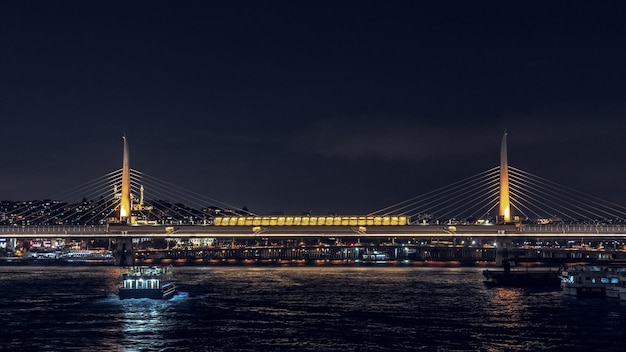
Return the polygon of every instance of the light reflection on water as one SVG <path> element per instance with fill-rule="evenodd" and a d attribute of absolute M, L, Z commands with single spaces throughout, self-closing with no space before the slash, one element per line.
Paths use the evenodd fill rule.
<path fill-rule="evenodd" d="M 139 300 L 135 299 L 126 300 L 121 303 L 123 309 L 122 326 L 122 333 L 124 338 L 122 344 L 130 349 L 133 346 L 141 346 L 143 351 L 157 351 L 163 348 L 161 336 L 168 327 L 168 315 L 167 308 L 169 302 L 158 301 L 143 299 Z"/>
<path fill-rule="evenodd" d="M 577 300 L 552 290 L 484 287 L 479 268 L 385 267 L 270 267 L 177 267 L 174 272 L 181 293 L 168 301 L 140 299 L 119 300 L 115 294 L 118 286 L 119 269 L 111 267 L 79 268 L 69 267 L 0 267 L 0 309 L 0 323 L 7 330 L 0 350 L 190 351 L 321 351 L 393 351 L 438 350 L 531 351 L 535 350 L 594 349 L 597 338 L 604 339 L 603 351 L 621 351 L 619 340 L 625 338 L 626 306 L 617 300 Z"/>
<path fill-rule="evenodd" d="M 508 329 L 519 327 L 519 323 L 523 321 L 522 316 L 527 308 L 522 297 L 522 288 L 498 287 L 493 289 L 492 307 L 493 311 L 493 319 L 498 319 L 502 327 Z"/>

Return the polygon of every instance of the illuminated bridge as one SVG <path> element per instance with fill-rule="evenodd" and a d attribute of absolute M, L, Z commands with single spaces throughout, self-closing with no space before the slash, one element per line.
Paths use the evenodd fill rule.
<path fill-rule="evenodd" d="M 180 248 L 182 243 L 203 244 L 207 248 L 216 246 L 256 248 L 278 246 L 317 246 L 324 243 L 347 248 L 367 242 L 373 247 L 392 244 L 411 249 L 425 243 L 484 250 L 510 245 L 532 247 L 550 245 L 558 247 L 594 249 L 611 247 L 621 253 L 626 235 L 626 208 L 571 189 L 508 165 L 505 133 L 502 139 L 500 165 L 455 183 L 364 215 L 258 215 L 174 185 L 130 168 L 127 140 L 124 136 L 123 167 L 100 178 L 88 182 L 49 200 L 7 203 L 0 210 L 0 250 L 7 251 L 12 248 L 26 245 L 26 241 L 38 243 L 60 238 L 82 240 L 107 239 L 115 249 L 133 252 L 140 242 L 159 239 Z M 83 200 L 63 201 L 55 199 L 71 199 L 80 195 Z"/>

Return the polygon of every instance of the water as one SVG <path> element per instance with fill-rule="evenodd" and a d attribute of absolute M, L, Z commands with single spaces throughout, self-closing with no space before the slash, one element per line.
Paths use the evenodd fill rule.
<path fill-rule="evenodd" d="M 176 267 L 175 273 L 180 293 L 170 301 L 132 300 L 121 301 L 115 296 L 120 270 L 114 267 L 48 267 L 18 266 L 0 268 L 0 350 L 13 351 L 564 351 L 622 351 L 626 330 L 626 305 L 618 300 L 600 299 L 581 300 L 565 296 L 558 290 L 503 288 L 488 288 L 483 285 L 479 268 L 380 267 Z"/>

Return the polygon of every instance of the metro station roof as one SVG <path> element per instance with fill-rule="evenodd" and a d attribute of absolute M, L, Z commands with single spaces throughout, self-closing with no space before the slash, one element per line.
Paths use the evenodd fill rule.
<path fill-rule="evenodd" d="M 219 226 L 401 226 L 409 224 L 409 216 L 399 216 L 219 216 L 214 218 L 214 225 Z"/>

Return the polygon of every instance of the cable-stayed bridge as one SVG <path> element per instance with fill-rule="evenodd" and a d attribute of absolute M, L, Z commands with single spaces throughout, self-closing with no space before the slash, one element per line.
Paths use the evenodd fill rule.
<path fill-rule="evenodd" d="M 0 233 L 14 233 L 19 236 L 35 233 L 39 235 L 80 232 L 88 228 L 94 233 L 124 234 L 185 235 L 239 236 L 266 234 L 281 236 L 299 236 L 327 234 L 393 236 L 415 236 L 469 234 L 496 236 L 509 233 L 556 236 L 561 235 L 620 235 L 626 233 L 626 207 L 575 190 L 508 165 L 505 133 L 501 149 L 501 165 L 492 168 L 454 183 L 363 215 L 259 215 L 159 179 L 129 167 L 127 142 L 125 137 L 123 167 L 44 200 L 3 204 Z"/>
<path fill-rule="evenodd" d="M 416 244 L 420 238 L 453 243 L 485 239 L 490 242 L 518 240 L 522 243 L 531 243 L 524 238 L 562 244 L 571 239 L 595 239 L 602 244 L 623 248 L 622 242 L 626 237 L 626 207 L 575 190 L 508 165 L 505 134 L 502 140 L 500 165 L 454 183 L 363 215 L 260 215 L 205 196 L 130 168 L 127 142 L 125 137 L 123 167 L 45 200 L 20 202 L 4 202 L 0 211 L 0 248 L 3 240 L 14 244 L 20 239 L 70 238 L 79 239 L 106 238 L 131 249 L 139 238 L 187 239 L 208 238 L 259 243 L 271 243 L 273 239 L 293 244 L 304 238 L 331 239 L 360 243 L 361 239 L 379 243 Z"/>
<path fill-rule="evenodd" d="M 82 231 L 86 237 L 96 233 L 123 234 L 152 234 L 156 236 L 210 235 L 221 236 L 270 234 L 280 236 L 355 234 L 363 236 L 417 236 L 467 234 L 479 234 L 483 236 L 499 236 L 504 231 L 508 233 L 556 236 L 584 236 L 626 234 L 626 209 L 621 206 L 566 187 L 515 168 L 509 166 L 511 203 L 515 213 L 514 222 L 505 224 L 498 223 L 499 187 L 499 167 L 495 167 L 455 183 L 367 214 L 346 216 L 326 215 L 262 216 L 201 195 L 131 169 L 132 197 L 132 224 L 121 225 L 117 219 L 120 205 L 121 169 L 86 183 L 61 195 L 67 199 L 75 198 L 74 202 L 51 200 L 19 202 L 5 216 L 6 226 L 0 226 L 0 233 L 13 233 L 18 236 L 73 233 Z"/>

